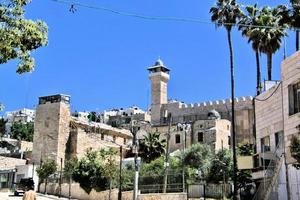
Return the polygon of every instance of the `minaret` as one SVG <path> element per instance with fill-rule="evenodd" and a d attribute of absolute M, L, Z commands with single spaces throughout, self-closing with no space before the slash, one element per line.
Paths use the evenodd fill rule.
<path fill-rule="evenodd" d="M 67 143 L 69 135 L 70 111 L 70 96 L 66 95 L 59 94 L 49 96 L 39 97 L 39 103 L 36 110 L 36 115 L 34 125 L 34 133 L 33 146 L 34 146 L 32 154 L 34 163 L 39 164 L 41 160 L 54 159 L 60 166 L 60 161 L 61 159 L 65 160 L 66 143 Z"/>
<path fill-rule="evenodd" d="M 151 81 L 151 123 L 154 125 L 160 124 L 161 120 L 161 108 L 162 104 L 167 104 L 168 100 L 167 99 L 167 83 L 169 79 L 169 71 L 170 71 L 163 63 L 160 59 L 158 59 L 153 66 L 152 66 L 148 68 L 149 74 L 149 78 Z"/>

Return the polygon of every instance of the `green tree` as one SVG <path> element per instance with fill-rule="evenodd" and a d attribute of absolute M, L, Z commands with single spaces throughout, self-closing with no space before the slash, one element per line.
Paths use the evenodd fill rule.
<path fill-rule="evenodd" d="M 33 70 L 35 65 L 34 60 L 31 56 L 30 53 L 40 47 L 47 45 L 47 40 L 48 30 L 47 26 L 44 22 L 40 20 L 34 21 L 25 19 L 25 11 L 24 7 L 32 0 L 7 0 L 0 3 L 0 19 L 1 23 L 0 30 L 0 64 L 6 63 L 13 59 L 19 59 L 19 65 L 18 63 L 17 73 L 29 72 Z"/>
<path fill-rule="evenodd" d="M 117 155 L 116 151 L 112 149 L 104 150 L 93 151 L 90 149 L 86 152 L 85 156 L 79 159 L 74 159 L 70 165 L 72 173 L 72 177 L 74 181 L 78 182 L 83 189 L 89 194 L 93 188 L 97 191 L 101 191 L 107 188 L 111 188 L 116 180 L 117 180 L 116 176 L 117 168 L 116 160 Z"/>
<path fill-rule="evenodd" d="M 187 148 L 183 155 L 183 163 L 192 174 L 194 174 L 193 172 L 197 171 L 201 171 L 203 177 L 205 178 L 208 176 L 210 168 L 211 168 L 212 156 L 211 147 L 205 144 L 201 144 L 200 143 L 196 144 L 193 144 L 191 147 Z M 190 170 L 193 169 L 195 170 Z"/>
<path fill-rule="evenodd" d="M 238 146 L 238 155 L 245 156 L 250 156 L 254 154 L 254 148 L 253 144 L 248 143 L 243 145 Z"/>
<path fill-rule="evenodd" d="M 281 21 L 282 17 L 280 14 L 280 10 L 276 8 L 272 9 L 271 8 L 266 6 L 262 8 L 259 15 L 257 19 L 259 24 L 262 27 L 258 29 L 254 29 L 252 34 L 255 34 L 260 35 L 260 40 L 259 51 L 267 55 L 267 62 L 268 80 L 272 80 L 272 59 L 273 55 L 276 51 L 280 49 L 282 41 L 282 38 L 287 35 L 286 32 L 285 27 L 286 25 L 281 24 Z"/>
<path fill-rule="evenodd" d="M 257 31 L 253 31 L 256 29 L 261 29 L 258 27 L 253 27 L 253 25 L 255 26 L 259 25 L 258 20 L 259 13 L 259 9 L 257 8 L 257 4 L 253 5 L 255 6 L 247 6 L 246 8 L 247 14 L 243 16 L 239 22 L 239 29 L 242 33 L 243 36 L 248 38 L 248 43 L 251 43 L 253 49 L 255 53 L 256 61 L 256 74 L 257 72 L 256 79 L 256 87 L 257 94 L 258 96 L 261 92 L 261 79 L 260 60 L 260 56 L 259 47 L 261 40 L 261 32 Z"/>
<path fill-rule="evenodd" d="M 96 112 L 93 111 L 89 113 L 87 117 L 89 120 L 89 121 L 96 122 L 101 122 L 101 116 L 96 113 Z"/>
<path fill-rule="evenodd" d="M 1 137 L 5 134 L 6 128 L 7 119 L 6 121 L 4 118 L 0 118 L 0 137 Z"/>
<path fill-rule="evenodd" d="M 291 155 L 296 161 L 296 162 L 293 166 L 298 169 L 300 169 L 300 143 L 299 134 L 298 136 L 294 135 L 293 135 L 291 139 L 290 149 Z M 299 130 L 299 131 L 298 135 L 300 132 L 300 126 L 299 124 L 296 128 Z"/>
<path fill-rule="evenodd" d="M 211 15 L 212 13 L 211 20 L 211 21 L 216 23 L 216 26 L 224 26 L 227 32 L 227 37 L 229 46 L 230 58 L 230 69 L 231 91 L 231 97 L 232 101 L 231 108 L 231 114 L 232 120 L 231 118 L 232 126 L 232 135 L 233 145 L 232 143 L 233 149 L 233 158 L 234 170 L 234 174 L 236 174 L 237 167 L 236 164 L 236 145 L 235 122 L 235 103 L 234 99 L 235 95 L 234 91 L 235 89 L 234 82 L 235 84 L 234 77 L 234 55 L 233 51 L 231 35 L 232 27 L 236 24 L 243 14 L 241 10 L 239 5 L 237 4 L 235 0 L 217 0 L 216 5 L 217 6 L 213 6 L 210 10 Z M 237 185 L 236 180 L 236 176 L 234 179 L 234 199 L 237 195 L 236 187 Z"/>
<path fill-rule="evenodd" d="M 32 142 L 33 141 L 34 129 L 34 123 L 32 122 L 23 123 L 19 122 L 14 122 L 11 128 L 11 132 L 10 134 L 11 138 L 16 139 L 22 141 L 28 141 Z"/>
<path fill-rule="evenodd" d="M 114 182 L 117 180 L 118 169 L 117 167 L 116 160 L 117 152 L 111 148 L 107 150 L 104 149 L 100 150 L 100 154 L 102 158 L 105 162 L 103 164 L 103 175 L 108 179 L 109 183 L 109 199 L 111 199 L 111 191 L 113 187 Z M 117 184 L 116 182 L 115 187 Z"/>
<path fill-rule="evenodd" d="M 39 177 L 45 184 L 45 188 L 44 192 L 46 193 L 47 181 L 47 179 L 57 171 L 57 165 L 55 161 L 53 160 L 47 160 L 43 162 L 42 162 L 39 167 L 37 167 L 36 171 Z"/>
<path fill-rule="evenodd" d="M 226 149 L 218 151 L 214 156 L 214 160 L 213 158 L 207 181 L 212 182 L 219 183 L 217 182 L 223 181 L 228 182 L 231 177 L 231 176 L 233 173 L 233 163 L 232 154 L 230 150 L 229 150 Z"/>
<path fill-rule="evenodd" d="M 166 146 L 166 141 L 165 139 L 161 139 L 159 133 L 148 133 L 148 134 L 144 136 L 144 138 L 139 141 L 139 155 L 142 159 L 145 162 L 149 163 L 157 158 L 158 158 L 164 153 Z"/>
<path fill-rule="evenodd" d="M 291 9 L 289 10 L 290 12 L 290 25 L 291 27 L 296 29 L 295 33 L 296 37 L 296 51 L 300 50 L 299 49 L 299 37 L 300 21 L 300 1 L 298 0 L 291 0 Z"/>

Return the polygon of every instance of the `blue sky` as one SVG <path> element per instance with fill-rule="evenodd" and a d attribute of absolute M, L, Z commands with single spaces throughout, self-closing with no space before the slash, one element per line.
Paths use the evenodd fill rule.
<path fill-rule="evenodd" d="M 17 109 L 24 107 L 34 108 L 37 103 L 39 96 L 62 93 L 71 95 L 72 109 L 80 111 L 89 110 L 101 111 L 106 109 L 136 105 L 145 109 L 150 103 L 150 84 L 146 68 L 154 63 L 159 56 L 171 70 L 171 76 L 168 86 L 168 97 L 190 103 L 229 98 L 230 94 L 229 60 L 227 39 L 225 30 L 221 28 L 216 29 L 214 25 L 165 21 L 154 21 L 122 16 L 103 11 L 78 7 L 74 14 L 68 11 L 70 7 L 48 0 L 33 0 L 31 4 L 26 7 L 26 18 L 45 20 L 49 27 L 49 43 L 47 47 L 40 48 L 33 54 L 36 60 L 36 70 L 32 73 L 20 75 L 15 73 L 17 62 L 13 61 L 0 66 L 0 82 L 2 86 L 0 90 L 0 100 L 5 106 L 5 111 Z M 110 0 L 79 0 L 76 2 L 97 6 L 102 6 L 117 10 L 156 16 L 168 16 L 186 18 L 196 18 L 206 21 L 210 21 L 209 9 L 215 1 L 149 0 L 128 0 L 124 1 Z M 256 75 L 255 66 L 255 55 L 247 41 L 235 28 L 233 34 L 233 45 L 235 53 L 236 96 L 254 95 Z M 283 48 L 274 55 L 273 64 L 273 79 L 280 79 L 280 64 L 283 58 Z M 291 55 L 294 51 L 294 33 L 289 33 L 287 40 L 287 54 Z M 287 3 L 288 1 L 261 0 L 257 1 L 260 6 Z M 263 78 L 266 78 L 266 55 L 261 56 Z M 245 4 L 254 3 L 249 0 L 241 2 Z"/>

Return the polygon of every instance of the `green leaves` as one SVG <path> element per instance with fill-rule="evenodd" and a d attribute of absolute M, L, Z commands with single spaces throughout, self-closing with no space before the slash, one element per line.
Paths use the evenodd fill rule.
<path fill-rule="evenodd" d="M 139 155 L 142 159 L 145 162 L 149 163 L 157 158 L 158 158 L 164 153 L 166 145 L 166 140 L 164 139 L 160 139 L 160 134 L 158 133 L 148 133 L 148 135 L 144 136 L 144 138 L 140 140 L 139 149 Z"/>
<path fill-rule="evenodd" d="M 11 128 L 11 132 L 10 134 L 11 138 L 16 139 L 21 141 L 22 140 L 31 142 L 33 141 L 34 129 L 34 123 L 32 122 L 23 123 L 19 122 L 14 122 Z"/>
<path fill-rule="evenodd" d="M 37 173 L 40 179 L 44 180 L 48 178 L 50 175 L 54 174 L 57 170 L 57 165 L 55 161 L 50 159 L 51 160 L 47 160 L 42 163 L 41 164 L 36 170 Z"/>
<path fill-rule="evenodd" d="M 34 60 L 31 56 L 30 53 L 40 47 L 47 45 L 48 41 L 47 34 L 48 36 L 48 27 L 44 22 L 40 20 L 34 21 L 25 19 L 24 16 L 25 11 L 24 8 L 31 0 L 9 0 L 3 3 L 0 3 L 0 64 L 4 64 L 13 59 L 18 59 L 19 63 L 16 72 L 20 74 L 25 72 L 29 72 L 33 70 L 35 66 Z"/>
<path fill-rule="evenodd" d="M 296 167 L 298 169 L 300 169 L 300 140 L 298 136 L 293 135 L 291 139 L 290 149 L 291 155 L 297 162 L 292 166 Z M 300 125 L 296 126 L 299 127 L 299 126 Z M 300 128 L 298 128 L 299 129 L 300 131 Z"/>
<path fill-rule="evenodd" d="M 229 31 L 231 30 L 233 26 L 237 23 L 240 17 L 242 17 L 243 14 L 241 10 L 239 5 L 237 4 L 235 0 L 217 0 L 216 5 L 210 9 L 211 17 L 211 21 L 216 23 L 216 26 L 223 26 Z"/>
<path fill-rule="evenodd" d="M 116 179 L 117 167 L 116 160 L 117 152 L 112 149 L 104 150 L 106 149 L 102 149 L 98 151 L 87 150 L 85 156 L 80 159 L 75 159 L 67 163 L 66 168 L 67 166 L 67 172 L 71 174 L 74 181 L 78 182 L 83 189 L 88 193 L 90 193 L 92 189 L 99 191 L 103 190 L 108 187 L 109 181 L 113 181 Z"/>

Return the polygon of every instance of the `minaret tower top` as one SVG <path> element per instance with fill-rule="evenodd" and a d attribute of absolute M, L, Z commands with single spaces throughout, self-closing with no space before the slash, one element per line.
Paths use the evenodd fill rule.
<path fill-rule="evenodd" d="M 170 77 L 169 76 L 170 69 L 167 68 L 163 63 L 161 59 L 158 59 L 153 66 L 152 66 L 147 69 L 149 72 L 149 78 L 151 81 L 151 123 L 154 124 L 158 124 L 160 123 L 161 113 L 161 108 L 162 104 L 166 104 L 168 103 L 167 99 L 167 83 Z"/>

